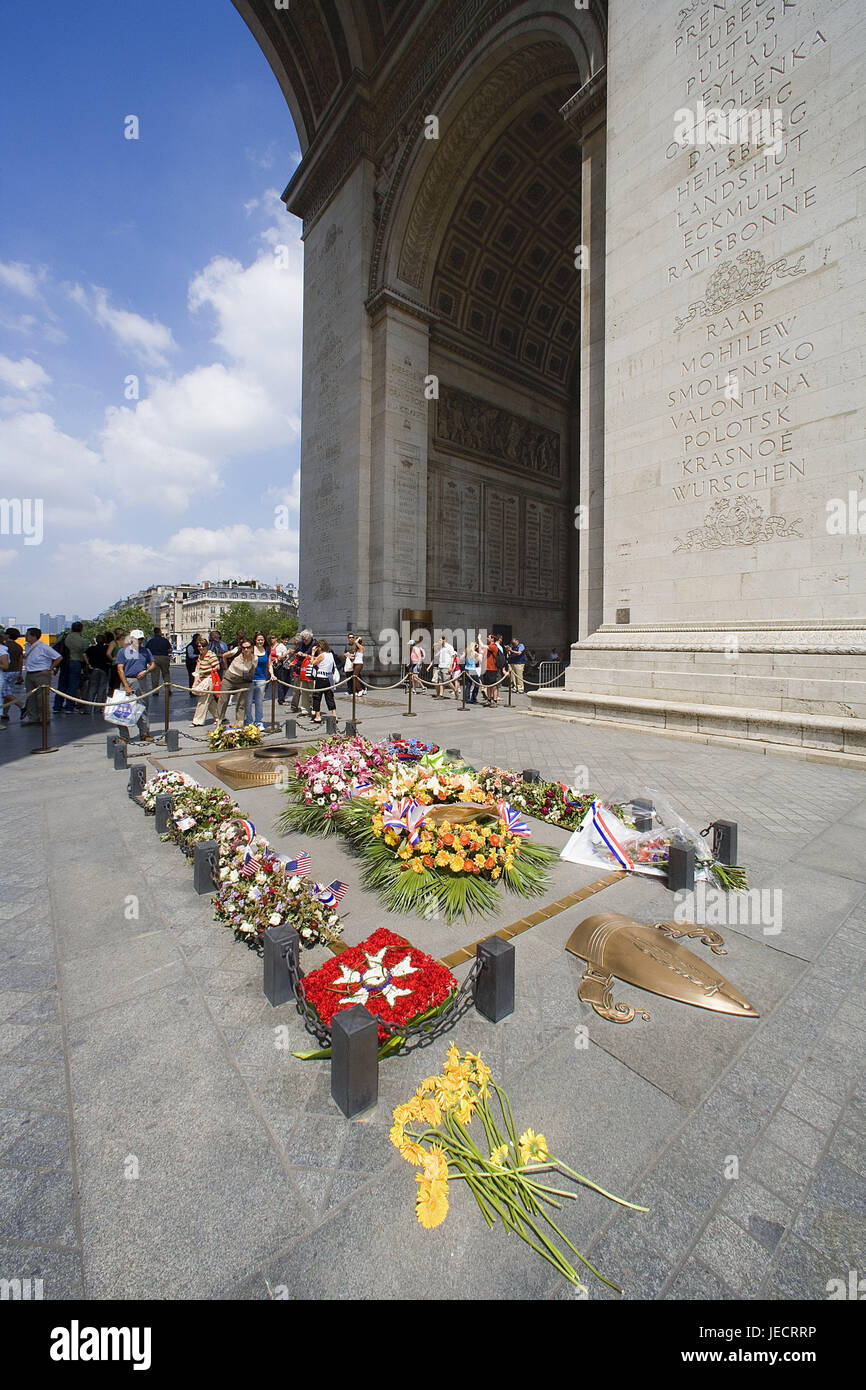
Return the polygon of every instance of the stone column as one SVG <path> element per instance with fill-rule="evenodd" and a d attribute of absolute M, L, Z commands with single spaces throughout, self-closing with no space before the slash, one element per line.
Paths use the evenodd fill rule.
<path fill-rule="evenodd" d="M 582 516 L 583 525 L 577 530 L 578 562 L 572 581 L 572 621 L 576 610 L 578 641 L 597 629 L 603 623 L 604 532 L 605 288 L 606 150 L 606 70 L 601 68 L 561 109 L 562 116 L 574 127 L 582 147 L 581 243 L 588 253 L 581 275 L 581 346 L 578 437 L 579 441 L 574 504 L 586 509 Z"/>
<path fill-rule="evenodd" d="M 300 525 L 300 620 L 341 647 L 348 625 L 367 638 L 370 634 L 368 559 L 370 544 L 370 436 L 371 328 L 364 302 L 372 235 L 373 173 L 371 161 L 361 157 L 323 211 L 305 232 L 303 377 Z"/>
<path fill-rule="evenodd" d="M 368 303 L 372 333 L 371 454 L 371 514 L 375 521 L 370 533 L 369 570 L 369 617 L 371 644 L 366 666 L 372 668 L 374 647 L 377 654 L 376 666 L 394 671 L 399 664 L 400 653 L 384 649 L 386 631 L 399 630 L 401 609 L 424 609 L 426 604 L 427 454 L 429 400 L 424 393 L 429 361 L 429 326 L 432 316 L 426 308 L 389 289 L 382 289 Z"/>

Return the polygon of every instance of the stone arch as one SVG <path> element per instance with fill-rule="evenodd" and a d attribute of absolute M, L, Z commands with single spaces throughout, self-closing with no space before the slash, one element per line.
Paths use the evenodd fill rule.
<path fill-rule="evenodd" d="M 596 8 L 578 12 L 564 0 L 556 0 L 543 15 L 532 5 L 511 2 L 499 4 L 488 18 L 489 31 L 483 34 L 477 21 L 464 45 L 452 55 L 451 65 L 440 73 L 436 85 L 424 93 L 424 111 L 417 107 L 392 129 L 388 143 L 378 149 L 377 181 L 381 186 L 377 211 L 378 227 L 371 257 L 369 293 L 388 286 L 421 298 L 429 285 L 431 253 L 457 197 L 468 167 L 507 124 L 530 91 L 559 85 L 564 77 L 573 81 L 575 91 L 604 68 L 606 27 Z M 429 111 L 440 115 L 440 140 L 424 139 L 423 118 Z M 425 286 L 422 265 L 426 265 L 428 282 Z"/>

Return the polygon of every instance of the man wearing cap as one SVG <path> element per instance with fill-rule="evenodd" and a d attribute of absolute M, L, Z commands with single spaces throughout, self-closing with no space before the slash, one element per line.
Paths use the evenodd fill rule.
<path fill-rule="evenodd" d="M 157 668 L 147 651 L 142 651 L 140 645 L 144 638 L 144 632 L 138 628 L 129 633 L 130 643 L 119 651 L 117 657 L 117 673 L 121 684 L 133 700 L 149 692 L 145 676 Z M 145 710 L 138 722 L 138 728 L 141 741 L 152 741 L 149 731 L 146 703 Z"/>

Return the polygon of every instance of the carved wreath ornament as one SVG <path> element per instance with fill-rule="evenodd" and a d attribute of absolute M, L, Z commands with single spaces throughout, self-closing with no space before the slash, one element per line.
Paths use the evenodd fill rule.
<path fill-rule="evenodd" d="M 793 266 L 788 266 L 786 256 L 768 264 L 762 252 L 752 250 L 743 251 L 734 261 L 723 261 L 712 274 L 707 283 L 704 299 L 690 304 L 687 316 L 676 320 L 675 331 L 680 331 L 698 315 L 709 317 L 723 313 L 736 304 L 750 300 L 770 286 L 774 276 L 785 277 L 806 273 L 802 254 Z"/>
<path fill-rule="evenodd" d="M 675 537 L 677 544 L 673 553 L 684 551 L 711 550 L 726 547 L 755 544 L 788 537 L 801 537 L 801 518 L 791 521 L 779 516 L 764 517 L 762 507 L 754 497 L 720 498 L 712 504 L 707 513 L 702 528 L 692 528 L 682 537 Z"/>

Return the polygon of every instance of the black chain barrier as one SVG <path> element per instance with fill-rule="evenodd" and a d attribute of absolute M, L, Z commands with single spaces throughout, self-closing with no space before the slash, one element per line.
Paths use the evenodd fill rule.
<path fill-rule="evenodd" d="M 399 1054 L 431 1045 L 438 1037 L 452 1029 L 474 1003 L 474 986 L 482 967 L 482 961 L 477 957 L 451 1003 L 443 1013 L 434 1018 L 407 1024 L 390 1024 L 373 1014 L 379 1025 L 388 1036 L 388 1042 L 398 1035 L 403 1038 Z M 307 1001 L 303 987 L 304 973 L 294 959 L 292 942 L 282 945 L 281 954 L 285 960 L 298 1012 L 306 1029 L 322 1047 L 332 1047 L 332 1032 L 322 1021 L 316 1009 Z"/>

